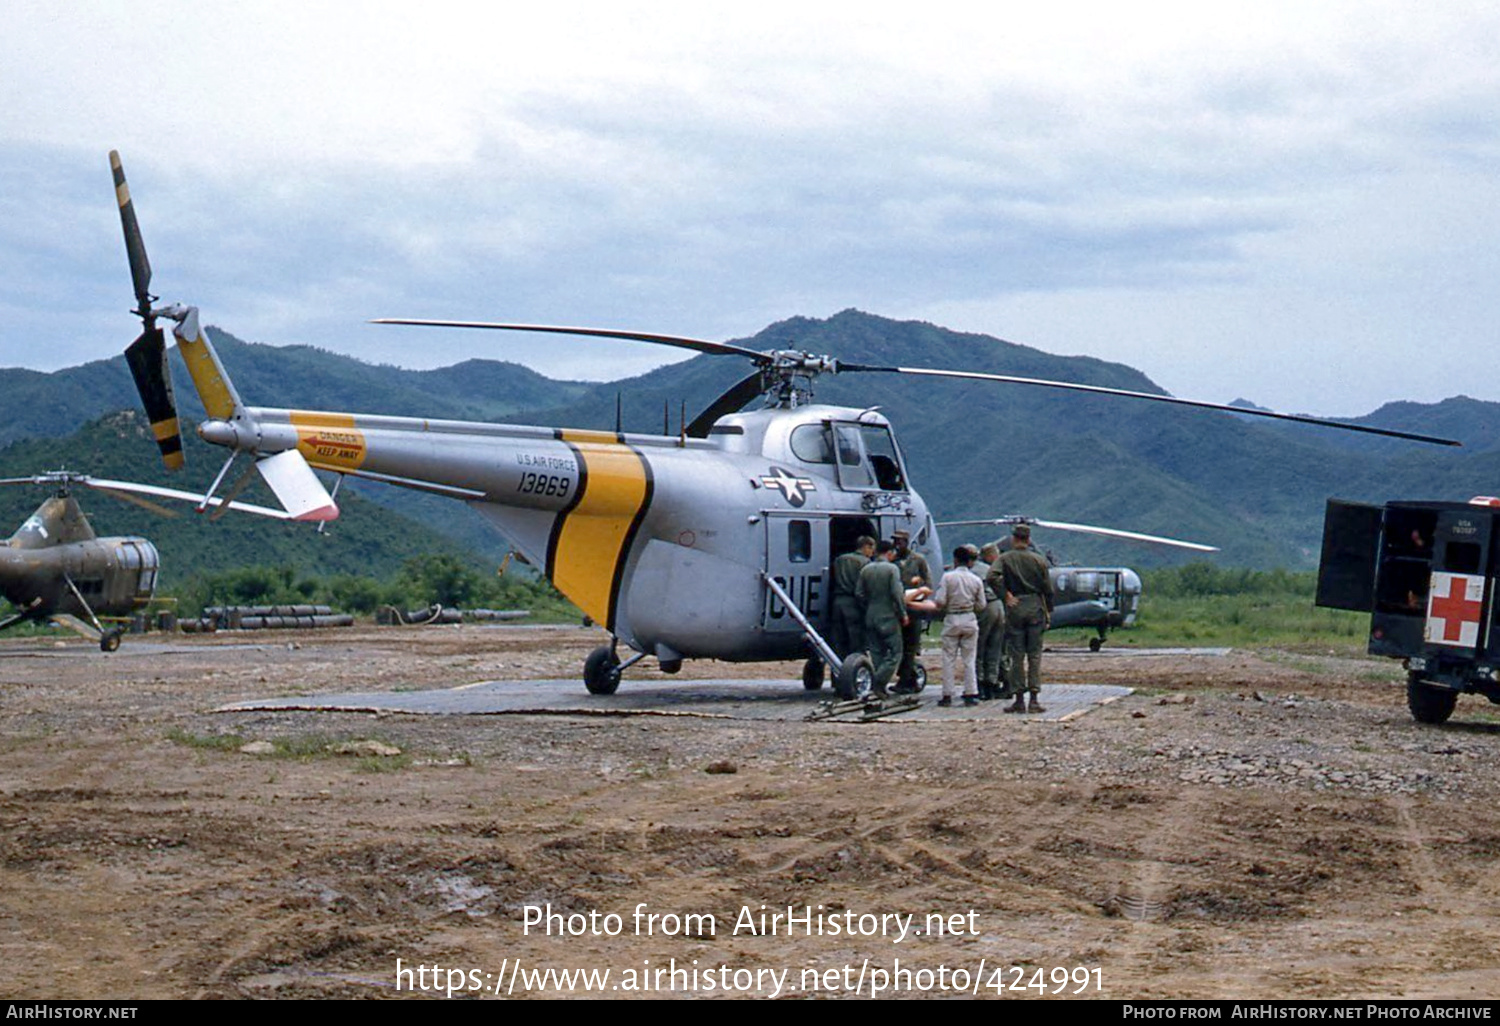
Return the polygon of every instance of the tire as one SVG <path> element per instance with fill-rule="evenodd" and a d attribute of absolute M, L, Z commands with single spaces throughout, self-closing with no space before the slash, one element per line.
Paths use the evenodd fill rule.
<path fill-rule="evenodd" d="M 611 647 L 601 646 L 590 653 L 584 665 L 583 680 L 589 693 L 597 695 L 610 695 L 616 692 L 621 680 L 620 664 Z"/>
<path fill-rule="evenodd" d="M 915 690 L 918 694 L 923 691 L 927 685 L 928 677 L 925 667 L 919 662 L 914 666 L 914 680 Z"/>
<path fill-rule="evenodd" d="M 874 686 L 874 676 L 873 665 L 868 656 L 862 653 L 855 653 L 846 658 L 834 684 L 838 697 L 843 700 L 863 699 L 872 693 Z"/>
<path fill-rule="evenodd" d="M 1090 651 L 1096 653 L 1100 651 L 1104 642 L 1103 638 L 1096 637 L 1089 640 L 1089 647 Z"/>
<path fill-rule="evenodd" d="M 116 631 L 110 631 L 103 634 L 100 641 L 100 650 L 107 653 L 113 652 L 119 649 L 121 642 L 120 632 Z"/>
<path fill-rule="evenodd" d="M 1458 692 L 1447 688 L 1437 687 L 1427 683 L 1417 673 L 1410 673 L 1408 679 L 1408 706 L 1414 718 L 1419 722 L 1427 724 L 1441 724 L 1448 720 L 1455 708 Z"/>
<path fill-rule="evenodd" d="M 813 692 L 820 691 L 823 685 L 825 670 L 825 665 L 819 657 L 814 656 L 807 659 L 803 667 L 802 682 L 805 690 Z"/>

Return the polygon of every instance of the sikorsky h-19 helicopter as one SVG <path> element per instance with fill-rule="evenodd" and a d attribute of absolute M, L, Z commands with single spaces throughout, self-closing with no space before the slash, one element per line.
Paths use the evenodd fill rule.
<path fill-rule="evenodd" d="M 232 451 L 205 498 L 211 497 L 241 454 L 259 469 L 276 460 L 287 496 L 267 477 L 287 508 L 307 517 L 336 517 L 338 507 L 312 469 L 357 476 L 463 500 L 497 525 L 560 591 L 609 632 L 612 641 L 590 653 L 583 670 L 584 686 L 593 694 L 613 694 L 625 669 L 649 655 L 668 673 L 690 658 L 762 661 L 809 657 L 804 685 L 820 689 L 827 663 L 841 697 L 861 697 L 872 688 L 872 665 L 863 653 L 840 659 L 821 636 L 830 600 L 829 565 L 861 535 L 887 537 L 902 528 L 934 567 L 943 566 L 937 528 L 912 479 L 888 420 L 876 411 L 813 403 L 812 384 L 820 374 L 899 374 L 1048 387 L 1264 416 L 1442 444 L 1448 440 L 1309 417 L 1080 384 L 958 370 L 856 364 L 797 350 L 760 351 L 729 343 L 619 330 L 459 321 L 381 320 L 375 323 L 533 332 L 650 342 L 749 361 L 753 369 L 674 436 L 494 424 L 247 406 L 238 395 L 191 306 L 152 307 L 151 271 L 117 152 L 110 155 L 143 334 L 126 351 L 164 460 L 181 465 L 181 444 L 159 319 L 169 320 L 207 414 L 197 434 Z M 741 410 L 759 396 L 762 409 Z M 635 654 L 621 660 L 621 641 Z"/>
<path fill-rule="evenodd" d="M 136 483 L 95 478 L 77 473 L 58 471 L 29 477 L 0 479 L 0 485 L 55 486 L 55 490 L 0 548 L 0 593 L 17 611 L 0 619 L 0 631 L 24 622 L 54 622 L 98 643 L 105 653 L 119 649 L 122 628 L 106 625 L 108 619 L 132 615 L 148 605 L 153 598 L 160 561 L 156 547 L 144 537 L 98 537 L 71 492 L 78 486 L 92 488 L 147 507 L 165 515 L 175 515 L 141 495 L 198 502 L 200 495 Z M 286 512 L 235 502 L 227 507 L 285 519 Z"/>
<path fill-rule="evenodd" d="M 1088 642 L 1091 651 L 1099 652 L 1111 629 L 1134 626 L 1143 589 L 1140 575 L 1128 567 L 1092 567 L 1057 565 L 1050 551 L 1045 554 L 1051 566 L 1049 572 L 1055 595 L 1049 630 L 1077 627 L 1093 628 L 1098 634 Z M 1219 551 L 1216 547 L 1164 537 L 1101 527 L 1047 520 L 1026 516 L 1013 515 L 994 518 L 974 520 L 939 521 L 937 526 L 943 529 L 1026 525 L 1186 549 L 1205 553 Z M 1008 544 L 1008 538 L 994 543 L 1003 550 Z"/>

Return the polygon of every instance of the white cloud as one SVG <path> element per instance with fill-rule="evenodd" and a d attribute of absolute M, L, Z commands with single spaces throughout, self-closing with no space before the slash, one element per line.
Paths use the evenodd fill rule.
<path fill-rule="evenodd" d="M 1422 388 L 1421 399 L 1445 395 L 1446 365 L 1400 370 L 1410 338 L 1441 334 L 1435 353 L 1461 361 L 1489 346 L 1497 228 L 1493 215 L 1500 16 L 1486 5 L 1070 3 L 975 9 L 968 5 L 290 3 L 25 3 L 9 11 L 0 90 L 25 100 L 0 108 L 0 270 L 10 282 L 0 362 L 55 366 L 110 354 L 133 332 L 103 152 L 123 150 L 162 292 L 200 303 L 211 320 L 255 341 L 304 341 L 413 366 L 518 353 L 555 374 L 604 376 L 663 359 L 602 345 L 574 350 L 465 337 L 424 345 L 362 323 L 379 314 L 601 323 L 711 337 L 742 336 L 793 313 L 820 316 L 851 306 L 1137 363 L 1173 391 L 1351 413 Z"/>

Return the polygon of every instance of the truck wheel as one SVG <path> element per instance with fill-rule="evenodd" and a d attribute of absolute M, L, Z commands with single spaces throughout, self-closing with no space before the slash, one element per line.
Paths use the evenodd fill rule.
<path fill-rule="evenodd" d="M 601 646 L 591 652 L 587 658 L 584 667 L 583 679 L 589 693 L 597 695 L 609 695 L 615 693 L 621 681 L 620 663 L 610 646 Z"/>
<path fill-rule="evenodd" d="M 802 680 L 804 688 L 809 691 L 818 691 L 823 687 L 824 673 L 824 663 L 819 657 L 814 656 L 807 659 L 803 667 Z"/>
<path fill-rule="evenodd" d="M 1448 720 L 1455 708 L 1458 692 L 1447 688 L 1438 687 L 1425 683 L 1417 673 L 1410 673 L 1408 679 L 1408 706 L 1414 718 L 1419 722 L 1429 724 L 1441 724 Z"/>
<path fill-rule="evenodd" d="M 873 666 L 868 656 L 862 653 L 855 653 L 844 659 L 842 667 L 834 683 L 836 692 L 841 700 L 862 700 L 870 694 L 874 686 L 874 675 Z"/>

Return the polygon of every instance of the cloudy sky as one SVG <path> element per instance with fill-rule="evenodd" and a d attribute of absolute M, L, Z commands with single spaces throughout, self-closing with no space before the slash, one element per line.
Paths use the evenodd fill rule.
<path fill-rule="evenodd" d="M 474 356 L 515 359 L 559 378 L 616 378 L 676 356 L 653 348 L 369 326 L 368 317 L 405 316 L 601 325 L 717 339 L 743 338 L 788 315 L 824 317 L 849 307 L 1132 364 L 1175 394 L 1346 416 L 1401 397 L 1429 401 L 1460 393 L 1500 401 L 1494 365 L 1500 289 L 1500 8 L 1488 3 L 1183 3 L 907 4 L 533 3 L 12 0 L 0 18 L 0 276 L 0 365 L 52 369 L 114 354 L 136 334 L 106 152 L 121 149 L 162 298 L 199 304 L 208 319 L 253 342 L 314 344 L 379 362 L 426 368 Z"/>

